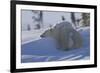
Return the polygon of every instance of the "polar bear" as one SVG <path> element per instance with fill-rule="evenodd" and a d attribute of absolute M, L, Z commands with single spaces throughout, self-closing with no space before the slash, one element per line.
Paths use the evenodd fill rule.
<path fill-rule="evenodd" d="M 71 23 L 67 22 L 62 22 L 58 24 L 53 28 L 49 29 L 42 34 L 41 36 L 42 38 L 46 37 L 50 37 L 56 40 L 59 46 L 59 49 L 64 50 L 68 50 L 76 48 L 81 48 L 83 43 L 83 40 L 81 34 L 73 28 Z"/>

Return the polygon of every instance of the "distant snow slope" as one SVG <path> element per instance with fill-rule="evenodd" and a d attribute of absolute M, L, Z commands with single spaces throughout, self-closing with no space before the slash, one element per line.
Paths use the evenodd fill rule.
<path fill-rule="evenodd" d="M 21 56 L 22 54 L 21 59 L 22 63 L 33 62 L 40 62 L 51 61 L 55 61 L 70 60 L 88 60 L 90 57 L 90 41 L 89 43 L 90 39 L 90 31 L 89 27 L 84 27 L 86 28 L 81 28 L 78 30 L 81 34 L 83 37 L 84 42 L 82 48 L 75 49 L 67 51 L 62 51 L 57 49 L 55 45 L 56 45 L 56 43 L 54 39 L 50 38 L 42 38 L 42 39 L 36 36 L 40 36 L 38 35 L 42 33 L 45 31 L 36 31 L 36 33 L 30 32 L 31 33 L 27 32 L 28 33 L 24 32 L 23 34 L 23 38 L 24 37 L 22 40 L 24 41 L 22 41 L 23 45 L 22 43 Z M 35 37 L 37 37 L 37 41 L 36 39 L 34 40 Z"/>
<path fill-rule="evenodd" d="M 41 39 L 40 35 L 48 29 L 50 28 L 46 28 L 44 29 L 43 27 L 42 29 L 34 30 L 26 31 L 22 31 L 22 35 L 21 40 L 22 38 L 22 44 L 24 44 L 34 41 Z"/>

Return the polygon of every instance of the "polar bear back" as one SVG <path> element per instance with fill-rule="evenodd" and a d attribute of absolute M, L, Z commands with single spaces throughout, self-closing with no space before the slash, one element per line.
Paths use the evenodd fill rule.
<path fill-rule="evenodd" d="M 73 28 L 71 23 L 70 23 L 66 21 L 67 22 L 62 22 L 58 24 L 55 24 L 57 25 L 53 28 L 58 28 L 59 29 L 64 28 L 64 27 L 68 29 L 72 29 Z"/>

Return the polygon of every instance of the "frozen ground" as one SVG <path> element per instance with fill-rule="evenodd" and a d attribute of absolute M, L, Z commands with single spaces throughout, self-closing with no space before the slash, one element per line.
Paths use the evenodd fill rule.
<path fill-rule="evenodd" d="M 21 59 L 22 63 L 31 62 L 40 62 L 51 61 L 55 61 L 70 60 L 68 61 L 73 60 L 88 60 L 90 57 L 90 41 L 89 43 L 90 39 L 90 34 L 89 34 L 90 32 L 89 27 L 85 27 L 87 28 L 81 28 L 78 30 L 81 34 L 83 37 L 84 43 L 82 47 L 82 48 L 75 49 L 67 51 L 62 51 L 57 49 L 55 45 L 56 45 L 56 43 L 54 39 L 48 38 L 40 38 L 39 35 L 43 33 L 45 30 L 39 30 L 32 32 L 34 31 L 28 31 L 22 32 L 22 44 L 21 48 L 22 46 L 21 53 Z"/>

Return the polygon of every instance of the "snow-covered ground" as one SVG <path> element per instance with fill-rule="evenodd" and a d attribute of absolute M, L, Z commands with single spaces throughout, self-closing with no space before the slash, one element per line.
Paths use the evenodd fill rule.
<path fill-rule="evenodd" d="M 34 30 L 26 31 L 22 31 L 22 37 L 21 35 L 22 43 L 23 44 L 24 44 L 34 41 L 41 39 L 40 35 L 48 29 L 50 28 L 46 28 L 44 29 L 43 27 L 42 29 Z"/>
<path fill-rule="evenodd" d="M 44 29 L 29 31 L 23 31 L 22 34 L 22 43 L 21 56 L 22 54 L 21 59 L 22 63 L 31 62 L 39 62 L 52 61 L 56 61 L 69 60 L 67 61 L 74 60 L 88 60 L 90 57 L 90 41 L 89 43 L 90 39 L 90 31 L 89 27 L 83 27 L 77 30 L 81 33 L 81 34 L 83 37 L 84 42 L 82 48 L 75 49 L 67 51 L 62 51 L 57 49 L 55 45 L 56 45 L 56 43 L 54 39 L 50 38 L 40 38 L 40 35 L 46 30 L 48 29 Z"/>

